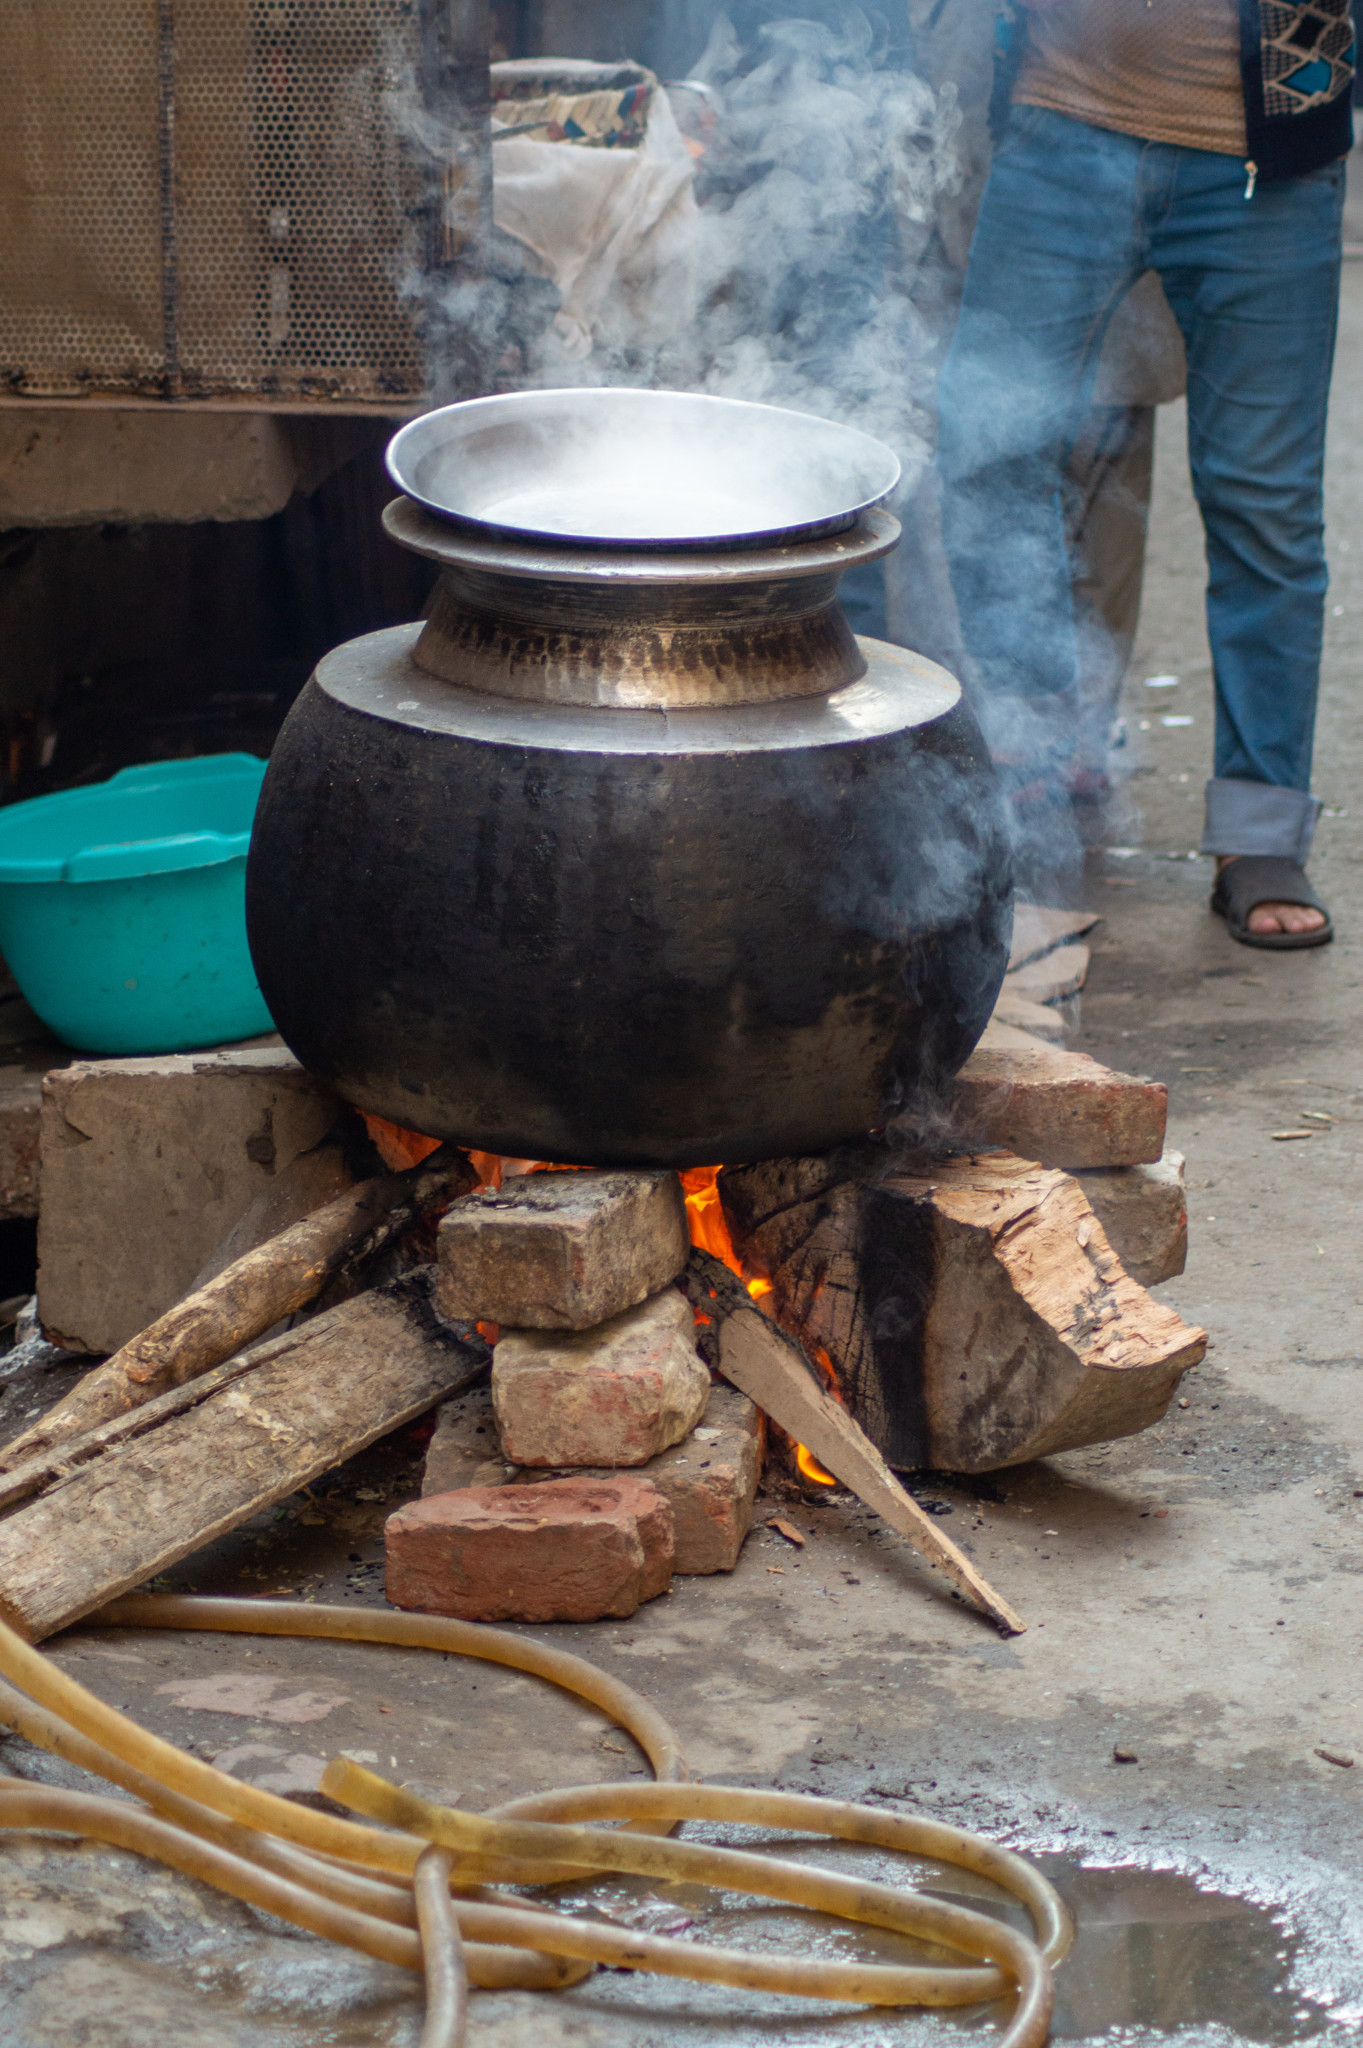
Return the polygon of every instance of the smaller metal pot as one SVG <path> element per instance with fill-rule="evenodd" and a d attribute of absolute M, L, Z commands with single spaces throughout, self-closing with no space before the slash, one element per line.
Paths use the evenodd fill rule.
<path fill-rule="evenodd" d="M 789 410 L 699 394 L 624 388 L 518 392 L 465 402 L 430 412 L 400 430 L 388 448 L 388 470 L 403 493 L 447 521 L 502 539 L 636 550 L 769 546 L 841 532 L 894 491 L 901 466 L 890 448 L 859 429 Z"/>

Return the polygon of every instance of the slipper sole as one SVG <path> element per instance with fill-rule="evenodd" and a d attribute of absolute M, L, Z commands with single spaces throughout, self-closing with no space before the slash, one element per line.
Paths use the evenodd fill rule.
<path fill-rule="evenodd" d="M 1304 933 L 1255 933 L 1245 926 L 1237 924 L 1230 919 L 1226 908 L 1213 897 L 1210 904 L 1211 910 L 1225 921 L 1229 936 L 1243 945 L 1260 950 L 1303 950 L 1317 948 L 1332 942 L 1335 935 L 1333 924 L 1328 918 L 1322 927 Z"/>

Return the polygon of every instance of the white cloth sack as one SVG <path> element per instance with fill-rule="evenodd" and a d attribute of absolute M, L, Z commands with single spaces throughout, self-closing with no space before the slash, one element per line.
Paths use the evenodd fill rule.
<path fill-rule="evenodd" d="M 552 326 L 563 355 L 581 361 L 604 338 L 618 343 L 675 330 L 691 319 L 695 298 L 695 232 L 694 165 L 663 91 L 654 89 L 643 140 L 637 148 L 602 148 L 513 136 L 493 143 L 493 214 L 496 225 L 529 248 L 560 291 L 562 304 Z"/>

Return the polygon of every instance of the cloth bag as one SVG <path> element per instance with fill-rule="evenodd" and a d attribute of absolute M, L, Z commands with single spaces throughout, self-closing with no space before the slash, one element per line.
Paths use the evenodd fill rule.
<path fill-rule="evenodd" d="M 638 70 L 649 91 L 641 141 L 635 146 L 603 139 L 612 133 L 606 93 L 593 88 L 604 67 L 566 59 L 536 59 L 535 69 L 557 82 L 581 77 L 580 108 L 574 109 L 576 95 L 548 94 L 535 102 L 502 98 L 493 105 L 493 214 L 495 225 L 528 248 L 562 295 L 552 327 L 553 345 L 569 360 L 584 360 L 602 341 L 618 345 L 657 338 L 688 323 L 695 307 L 697 211 L 693 187 L 694 160 L 653 74 Z M 546 114 L 545 126 L 562 139 L 546 139 L 534 134 L 499 133 Z M 619 94 L 625 121 L 639 110 L 638 87 L 626 86 Z"/>

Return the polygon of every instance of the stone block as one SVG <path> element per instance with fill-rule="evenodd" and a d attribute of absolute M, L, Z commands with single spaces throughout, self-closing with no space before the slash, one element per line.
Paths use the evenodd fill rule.
<path fill-rule="evenodd" d="M 1004 990 L 1034 1003 L 1045 1005 L 1062 1002 L 1078 994 L 1084 985 L 1090 964 L 1090 948 L 1078 943 L 1070 943 L 1061 946 L 1008 973 L 1004 983 Z"/>
<path fill-rule="evenodd" d="M 1075 1174 L 1118 1259 L 1131 1277 L 1147 1288 L 1184 1272 L 1186 1261 L 1188 1224 L 1183 1154 L 1167 1148 L 1159 1161 L 1127 1167 L 1090 1170 Z"/>
<path fill-rule="evenodd" d="M 673 1172 L 594 1171 L 530 1174 L 460 1202 L 445 1218 L 439 1233 L 438 1305 L 450 1320 L 489 1321 L 519 1329 L 584 1330 L 601 1323 L 650 1297 L 677 1277 L 690 1251 L 681 1187 Z"/>
<path fill-rule="evenodd" d="M 80 1061 L 48 1075 L 43 1088 L 38 1300 L 40 1320 L 54 1339 L 73 1350 L 112 1352 L 180 1300 L 245 1213 L 300 1156 L 317 1146 L 343 1106 L 280 1046 L 143 1058 Z"/>
<path fill-rule="evenodd" d="M 1000 991 L 991 1020 L 1013 1029 L 1023 1030 L 1040 1040 L 1061 1044 L 1066 1034 L 1066 1020 L 1061 1013 L 1013 988 L 1010 979 L 1006 979 Z"/>
<path fill-rule="evenodd" d="M 681 1292 L 672 1288 L 586 1332 L 504 1331 L 494 1353 L 491 1386 L 502 1452 L 510 1463 L 542 1467 L 629 1467 L 641 1465 L 681 1440 L 701 1418 L 709 1394 L 710 1374 L 696 1352 L 693 1311 Z"/>
<path fill-rule="evenodd" d="M 395 1607 L 477 1621 L 580 1621 L 631 1615 L 642 1602 L 665 1592 L 671 1578 L 675 1541 L 672 1509 L 657 1489 L 631 1474 L 598 1479 L 577 1476 L 528 1487 L 474 1487 L 425 1497 L 398 1510 L 386 1523 L 386 1594 Z"/>
<path fill-rule="evenodd" d="M 1023 1048 L 1012 1042 L 993 1044 L 989 1030 L 953 1082 L 948 1100 L 952 1120 L 965 1143 L 994 1145 L 1045 1166 L 1076 1170 L 1155 1163 L 1160 1159 L 1164 1145 L 1168 1092 L 1162 1083 L 1111 1071 L 1085 1054 L 1039 1045 Z"/>

